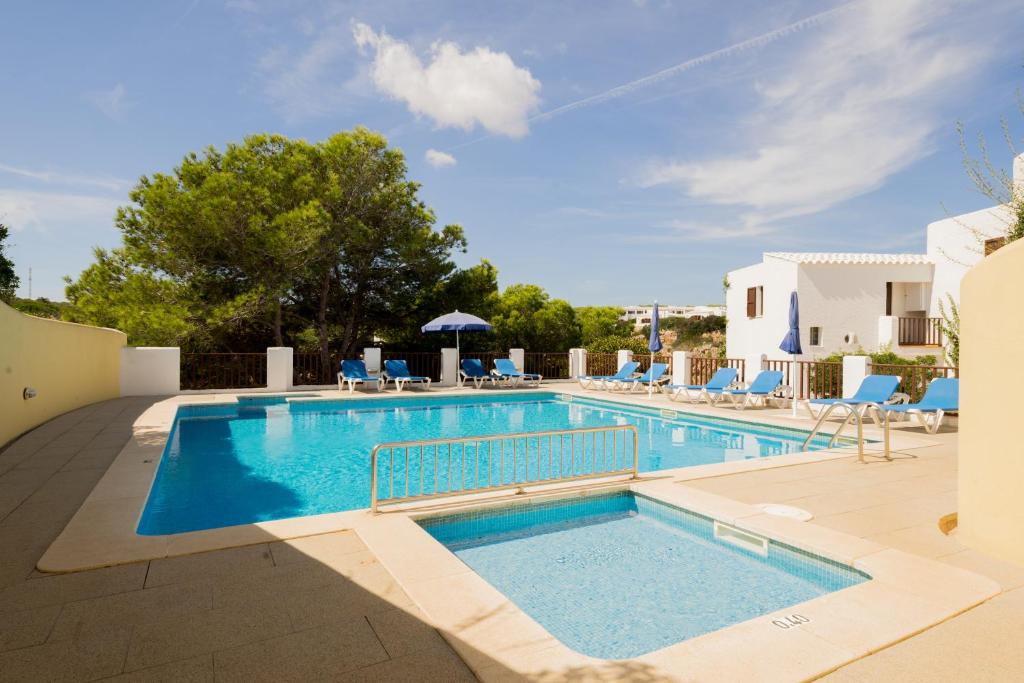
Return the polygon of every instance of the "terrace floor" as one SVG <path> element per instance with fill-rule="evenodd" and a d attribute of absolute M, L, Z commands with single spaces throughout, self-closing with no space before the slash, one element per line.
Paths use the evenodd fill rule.
<path fill-rule="evenodd" d="M 0 680 L 392 680 L 443 681 L 474 680 L 473 674 L 435 630 L 419 618 L 418 609 L 352 531 L 59 575 L 36 572 L 35 563 L 64 527 L 130 437 L 132 424 L 154 399 L 118 399 L 70 412 L 28 433 L 0 454 Z M 956 509 L 956 434 L 930 436 L 936 445 L 912 449 L 913 456 L 863 465 L 850 458 L 691 480 L 679 483 L 750 503 L 788 503 L 811 511 L 815 523 L 984 574 L 1000 583 L 1005 592 L 975 609 L 830 674 L 827 680 L 1019 680 L 1024 672 L 1024 655 L 1018 637 L 1024 630 L 1024 568 L 1003 563 L 966 548 L 937 529 L 937 518 Z M 556 671 L 544 680 L 565 680 Z M 765 415 L 781 416 L 785 411 L 764 411 Z"/>

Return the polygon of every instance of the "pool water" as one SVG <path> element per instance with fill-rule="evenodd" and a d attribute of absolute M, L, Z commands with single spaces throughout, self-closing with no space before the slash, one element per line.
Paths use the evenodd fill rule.
<path fill-rule="evenodd" d="M 846 566 L 769 540 L 767 556 L 716 539 L 711 519 L 635 494 L 621 493 L 526 504 L 418 520 L 422 527 L 568 647 L 589 656 L 610 659 L 631 658 L 863 582 L 871 577 Z"/>
<path fill-rule="evenodd" d="M 138 528 L 140 534 L 159 535 L 363 508 L 370 504 L 370 452 L 381 442 L 445 438 L 631 424 L 639 429 L 639 468 L 642 472 L 736 460 L 767 457 L 801 451 L 806 432 L 678 413 L 677 417 L 663 417 L 659 411 L 588 399 L 561 400 L 552 392 L 525 392 L 505 395 L 433 396 L 335 401 L 287 401 L 279 397 L 252 397 L 234 404 L 180 406 Z M 814 441 L 810 449 L 825 448 L 827 436 Z"/>

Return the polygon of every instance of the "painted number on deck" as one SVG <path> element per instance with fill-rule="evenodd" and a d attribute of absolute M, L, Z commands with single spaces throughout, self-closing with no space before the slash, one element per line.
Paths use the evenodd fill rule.
<path fill-rule="evenodd" d="M 793 614 L 782 618 L 773 620 L 771 623 L 777 627 L 783 629 L 787 629 L 798 626 L 805 623 L 809 623 L 811 619 L 805 616 L 798 614 Z"/>

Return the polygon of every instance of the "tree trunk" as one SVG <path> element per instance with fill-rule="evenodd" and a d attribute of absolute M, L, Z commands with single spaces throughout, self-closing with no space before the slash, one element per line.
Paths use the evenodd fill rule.
<path fill-rule="evenodd" d="M 320 348 L 321 364 L 321 368 L 328 369 L 330 365 L 329 342 L 329 335 L 327 319 L 327 314 L 330 288 L 332 273 L 328 270 L 324 275 L 324 279 L 322 284 L 316 323 Z M 329 377 L 330 373 L 328 370 L 323 373 Z"/>
<path fill-rule="evenodd" d="M 275 303 L 275 314 L 274 327 L 275 345 L 279 347 L 284 347 L 282 328 L 283 326 L 282 315 L 282 302 L 278 296 Z"/>

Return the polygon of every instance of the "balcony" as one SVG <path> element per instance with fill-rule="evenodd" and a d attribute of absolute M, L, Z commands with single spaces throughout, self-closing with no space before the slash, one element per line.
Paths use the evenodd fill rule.
<path fill-rule="evenodd" d="M 939 347 L 943 346 L 942 319 L 934 317 L 898 317 L 898 345 L 903 346 L 924 346 Z"/>

